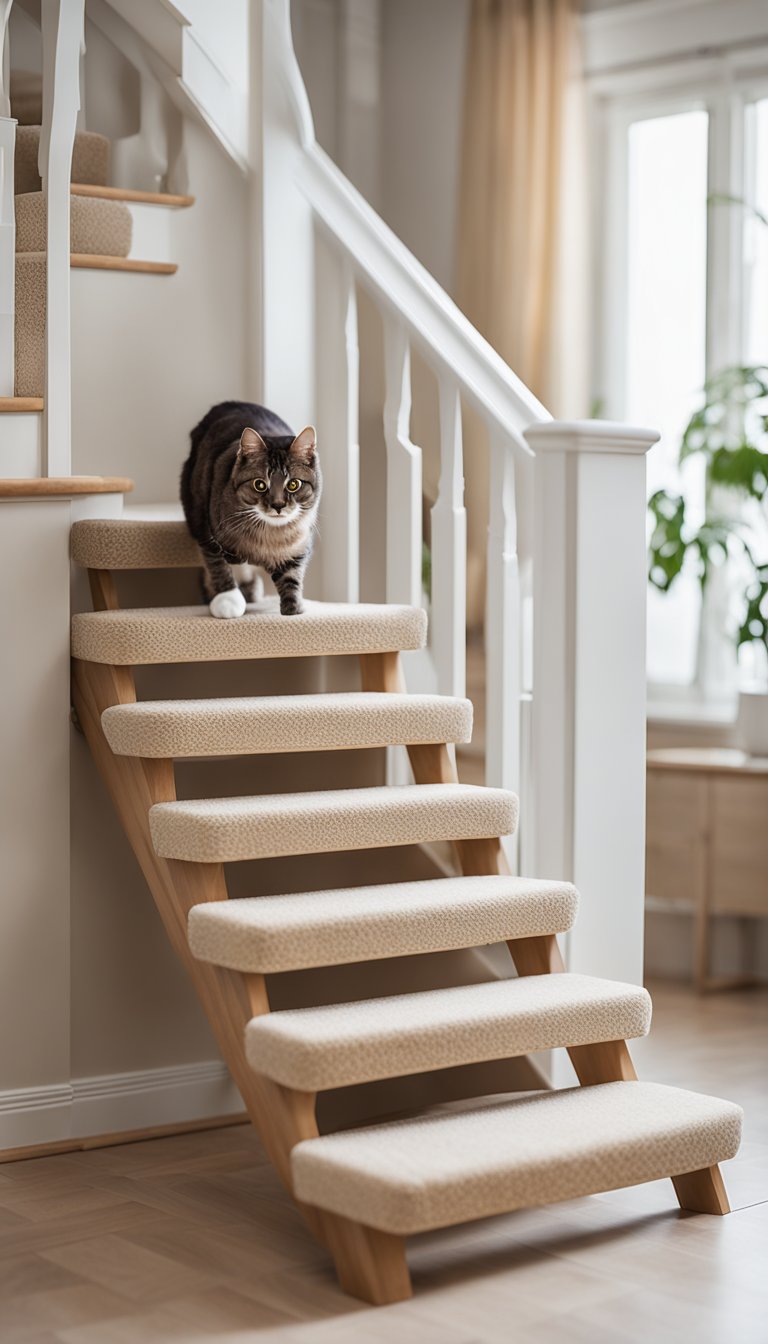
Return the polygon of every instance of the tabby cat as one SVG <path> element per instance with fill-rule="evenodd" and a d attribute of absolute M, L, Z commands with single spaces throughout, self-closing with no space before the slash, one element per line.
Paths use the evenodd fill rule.
<path fill-rule="evenodd" d="M 311 552 L 321 488 L 315 429 L 309 426 L 296 436 L 278 416 L 261 405 L 229 400 L 213 407 L 191 433 L 191 450 L 181 475 L 181 499 L 189 530 L 201 550 L 204 561 L 204 590 L 211 614 L 218 618 L 241 617 L 258 591 L 252 566 L 263 568 L 272 579 L 279 596 L 281 613 L 287 616 L 301 614 L 303 580 Z M 245 572 L 234 573 L 235 567 L 245 567 Z"/>

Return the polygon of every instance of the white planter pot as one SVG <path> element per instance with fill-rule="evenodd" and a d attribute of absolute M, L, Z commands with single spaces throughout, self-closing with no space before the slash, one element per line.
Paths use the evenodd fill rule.
<path fill-rule="evenodd" d="M 768 683 L 740 690 L 736 730 L 739 746 L 751 756 L 768 757 Z"/>

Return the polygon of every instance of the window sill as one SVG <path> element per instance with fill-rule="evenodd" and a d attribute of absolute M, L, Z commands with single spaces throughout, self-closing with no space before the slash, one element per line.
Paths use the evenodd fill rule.
<path fill-rule="evenodd" d="M 670 697 L 649 692 L 647 711 L 647 720 L 649 724 L 727 727 L 735 724 L 737 713 L 737 700 L 706 701 L 692 694 L 688 696 Z"/>

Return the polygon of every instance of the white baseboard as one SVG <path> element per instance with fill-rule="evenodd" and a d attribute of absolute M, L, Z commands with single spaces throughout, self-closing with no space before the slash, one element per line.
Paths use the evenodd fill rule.
<path fill-rule="evenodd" d="M 0 1092 L 0 1149 L 48 1143 L 71 1137 L 71 1117 L 72 1087 L 68 1084 L 58 1084 L 37 1088 L 14 1089 Z"/>
<path fill-rule="evenodd" d="M 223 1063 L 216 1059 L 185 1065 L 118 1074 L 72 1079 L 70 1083 L 0 1092 L 0 1150 L 197 1120 L 235 1113 L 243 1109 L 242 1100 Z"/>

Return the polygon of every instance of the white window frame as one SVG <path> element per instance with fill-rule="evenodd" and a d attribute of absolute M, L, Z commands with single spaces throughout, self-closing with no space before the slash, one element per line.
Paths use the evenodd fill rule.
<path fill-rule="evenodd" d="M 750 1 L 732 0 L 730 16 L 747 45 L 671 62 L 665 53 L 656 2 L 627 7 L 627 22 L 622 24 L 620 11 L 612 12 L 607 42 L 604 14 L 591 16 L 600 38 L 597 59 L 611 69 L 587 70 L 593 139 L 594 269 L 597 297 L 593 352 L 594 390 L 602 405 L 601 413 L 611 419 L 623 419 L 625 392 L 625 336 L 627 315 L 628 130 L 634 120 L 704 109 L 709 115 L 708 191 L 750 200 L 750 183 L 747 179 L 748 105 L 768 96 L 768 11 L 757 14 Z M 742 360 L 746 346 L 746 267 L 743 212 L 723 205 L 710 208 L 707 223 L 707 293 L 705 355 L 705 377 Z M 698 688 L 649 685 L 650 706 L 666 706 L 669 717 L 727 721 L 735 715 L 735 705 L 702 705 Z M 676 12 L 679 45 L 684 44 L 679 24 L 689 22 L 691 52 L 707 45 L 706 20 L 719 24 L 723 16 L 704 0 L 665 0 Z M 642 51 L 643 65 L 631 65 L 632 51 Z M 762 33 L 748 36 L 749 24 L 762 24 Z M 637 26 L 644 10 L 648 30 Z M 590 35 L 587 31 L 586 49 L 589 68 Z"/>

